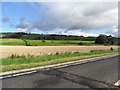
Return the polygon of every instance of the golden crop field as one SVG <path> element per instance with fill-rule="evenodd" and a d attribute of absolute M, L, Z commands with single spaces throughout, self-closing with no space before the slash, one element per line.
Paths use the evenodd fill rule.
<path fill-rule="evenodd" d="M 4 46 L 0 46 L 0 53 L 2 53 L 1 57 L 0 58 L 6 58 L 12 55 L 12 54 L 21 55 L 28 55 L 28 54 L 36 56 L 41 55 L 50 54 L 54 54 L 58 52 L 60 53 L 71 52 L 90 52 L 92 50 L 110 50 L 111 47 L 112 47 L 112 48 L 117 50 L 118 48 L 118 46 Z"/>

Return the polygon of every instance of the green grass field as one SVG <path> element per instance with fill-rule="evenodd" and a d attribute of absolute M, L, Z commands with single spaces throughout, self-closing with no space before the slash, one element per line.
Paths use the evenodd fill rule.
<path fill-rule="evenodd" d="M 0 33 L 0 37 L 3 37 L 5 35 L 1 34 Z"/>
<path fill-rule="evenodd" d="M 113 54 L 115 54 L 119 52 L 117 51 L 91 51 L 93 52 L 85 53 L 76 52 L 72 53 L 67 53 L 61 54 L 57 53 L 53 55 L 36 56 L 30 56 L 32 55 L 24 56 L 25 55 L 20 56 L 16 55 L 12 55 L 8 58 L 6 58 L 2 59 L 2 64 L 0 66 L 1 67 L 3 72 L 6 71 L 21 69 L 33 67 L 36 67 L 41 66 L 54 64 L 66 62 L 72 61 L 85 59 L 90 58 L 102 56 Z"/>
<path fill-rule="evenodd" d="M 79 43 L 82 42 L 82 44 L 88 46 L 93 45 L 97 45 L 93 43 L 95 42 L 93 41 L 86 41 L 72 40 L 45 40 L 45 42 L 42 42 L 42 40 L 27 40 L 28 44 L 30 44 L 30 46 L 79 46 Z M 0 39 L 2 41 L 2 45 L 20 45 L 25 46 L 25 42 L 24 44 L 23 40 L 19 39 Z"/>

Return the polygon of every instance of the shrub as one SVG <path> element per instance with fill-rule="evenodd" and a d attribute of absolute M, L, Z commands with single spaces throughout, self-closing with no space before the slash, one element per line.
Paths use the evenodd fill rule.
<path fill-rule="evenodd" d="M 110 50 L 113 51 L 114 50 L 111 46 Z"/>
<path fill-rule="evenodd" d="M 20 55 L 12 54 L 9 58 L 13 59 L 18 58 L 26 58 L 26 56 L 24 55 Z"/>
<path fill-rule="evenodd" d="M 80 42 L 79 45 L 84 45 L 84 43 L 82 42 Z"/>
<path fill-rule="evenodd" d="M 105 43 L 104 46 L 110 46 L 110 43 Z"/>
<path fill-rule="evenodd" d="M 42 40 L 42 42 L 45 42 L 45 40 Z"/>
<path fill-rule="evenodd" d="M 91 50 L 90 52 L 102 51 L 106 51 L 104 50 Z"/>
<path fill-rule="evenodd" d="M 89 52 L 94 52 L 98 50 L 92 50 Z"/>
<path fill-rule="evenodd" d="M 59 52 L 56 52 L 55 55 L 59 55 Z"/>
<path fill-rule="evenodd" d="M 52 41 L 51 39 L 51 43 L 54 43 L 53 39 Z"/>

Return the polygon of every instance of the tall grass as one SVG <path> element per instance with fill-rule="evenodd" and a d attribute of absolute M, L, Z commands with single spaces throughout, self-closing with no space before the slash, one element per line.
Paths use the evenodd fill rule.
<path fill-rule="evenodd" d="M 70 53 L 65 53 L 61 54 L 57 52 L 56 54 L 52 55 L 37 56 L 27 55 L 28 56 L 22 55 L 16 55 L 12 54 L 9 58 L 2 59 L 2 65 L 0 65 L 1 68 L 2 66 L 3 71 L 13 70 L 25 68 L 40 66 L 52 64 L 66 62 L 75 60 L 79 60 L 89 58 L 101 56 L 107 55 L 111 54 L 118 53 L 118 51 L 110 50 L 112 51 L 92 51 L 88 53 L 82 53 L 78 52 Z"/>

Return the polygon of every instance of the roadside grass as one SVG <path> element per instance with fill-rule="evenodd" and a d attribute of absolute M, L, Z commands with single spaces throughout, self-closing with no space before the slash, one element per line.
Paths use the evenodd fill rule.
<path fill-rule="evenodd" d="M 80 60 L 84 59 L 97 57 L 102 56 L 114 54 L 116 54 L 119 52 L 117 51 L 112 50 L 110 51 L 105 51 L 99 50 L 101 51 L 93 50 L 91 52 L 87 53 L 73 52 L 75 53 L 65 53 L 61 54 L 57 52 L 57 53 L 53 55 L 51 54 L 52 55 L 36 56 L 29 55 L 27 56 L 23 55 L 19 56 L 20 55 L 14 55 L 14 54 L 12 55 L 8 58 L 6 58 L 2 59 L 2 65 L 0 65 L 1 69 L 2 67 L 2 71 L 0 71 L 1 72 L 3 72 L 13 70 L 22 69 L 35 67 L 48 65 L 61 63 L 66 62 L 78 60 Z"/>
<path fill-rule="evenodd" d="M 87 41 L 73 40 L 45 40 L 45 42 L 42 42 L 42 40 L 26 40 L 30 46 L 83 46 L 83 45 L 86 46 L 95 46 L 98 44 L 94 44 L 94 41 Z M 8 45 L 12 46 L 16 45 L 25 46 L 25 42 L 24 44 L 23 40 L 19 39 L 1 39 L 2 41 L 2 45 Z M 83 44 L 81 45 L 80 44 L 81 42 Z"/>

